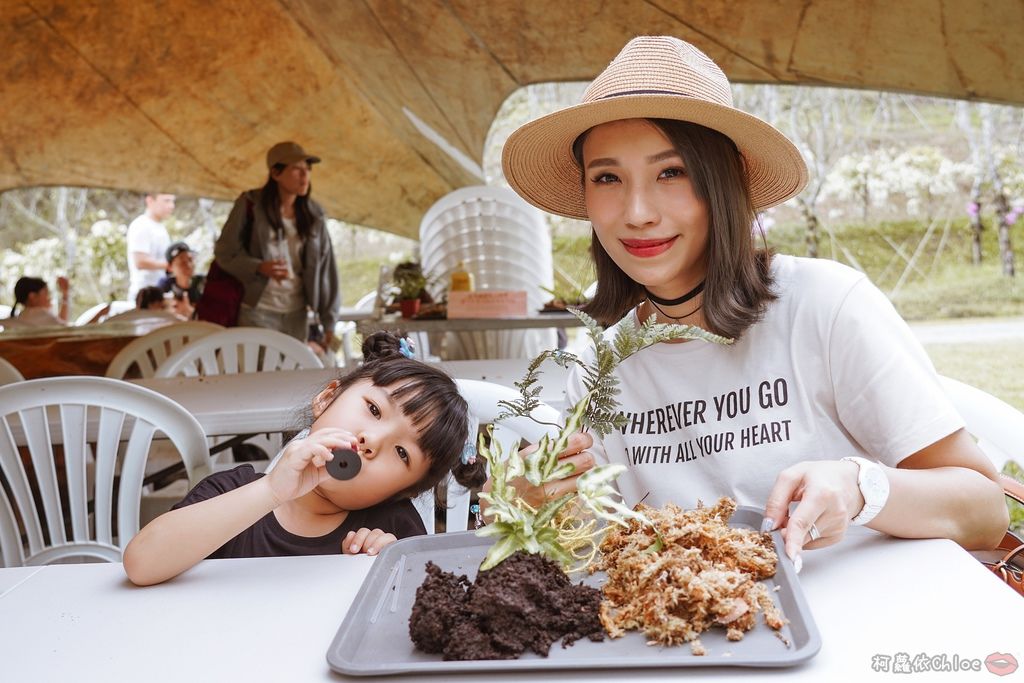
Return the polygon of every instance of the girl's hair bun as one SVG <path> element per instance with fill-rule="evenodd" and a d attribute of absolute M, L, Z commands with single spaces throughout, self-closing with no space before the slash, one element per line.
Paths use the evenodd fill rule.
<path fill-rule="evenodd" d="M 400 344 L 404 336 L 388 331 L 378 331 L 365 338 L 362 345 L 362 352 L 365 363 L 395 356 L 402 356 L 400 348 Z"/>

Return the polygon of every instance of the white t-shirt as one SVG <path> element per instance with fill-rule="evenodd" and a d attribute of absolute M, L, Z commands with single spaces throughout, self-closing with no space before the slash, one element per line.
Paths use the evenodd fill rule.
<path fill-rule="evenodd" d="M 256 307 L 278 313 L 289 313 L 305 308 L 305 302 L 301 271 L 302 264 L 301 255 L 302 243 L 294 219 L 282 218 L 284 233 L 282 239 L 276 240 L 271 239 L 268 245 L 268 253 L 264 255 L 266 259 L 284 259 L 289 267 L 289 277 L 280 281 L 270 278 Z"/>
<path fill-rule="evenodd" d="M 138 291 L 144 287 L 157 285 L 164 273 L 161 269 L 145 270 L 137 268 L 134 262 L 133 252 L 143 252 L 152 258 L 161 260 L 165 259 L 166 251 L 170 244 L 170 237 L 163 224 L 154 220 L 144 213 L 133 220 L 128 229 L 127 236 L 127 254 L 130 284 L 128 295 L 128 301 L 134 303 Z"/>
<path fill-rule="evenodd" d="M 771 264 L 779 299 L 768 306 L 763 320 L 751 326 L 737 344 L 727 346 L 698 341 L 657 344 L 625 360 L 615 371 L 620 380 L 620 408 L 630 421 L 625 428 L 596 441 L 593 451 L 598 462 L 624 463 L 629 468 L 616 482 L 628 505 L 641 501 L 659 507 L 669 502 L 692 508 L 698 499 L 710 504 L 725 494 L 742 504 L 763 507 L 779 471 L 806 460 L 834 460 L 855 454 L 895 466 L 906 457 L 963 427 L 963 422 L 944 393 L 928 356 L 888 300 L 863 274 L 832 261 L 776 255 Z M 568 381 L 567 397 L 571 406 L 583 395 L 582 375 L 574 369 Z M 604 333 L 610 340 L 622 321 Z M 583 359 L 593 363 L 593 348 L 589 348 Z"/>
<path fill-rule="evenodd" d="M 13 318 L 8 318 L 0 320 L 0 324 L 5 328 L 11 329 L 29 327 L 66 326 L 70 324 L 55 315 L 49 308 L 33 307 L 23 309 Z"/>

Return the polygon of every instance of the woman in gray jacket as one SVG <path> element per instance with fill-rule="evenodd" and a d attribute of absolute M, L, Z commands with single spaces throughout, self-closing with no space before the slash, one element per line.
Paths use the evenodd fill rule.
<path fill-rule="evenodd" d="M 215 246 L 215 257 L 218 264 L 244 285 L 245 293 L 239 312 L 238 325 L 276 329 L 305 342 L 308 335 L 307 308 L 316 313 L 324 329 L 324 345 L 330 345 L 340 306 L 340 296 L 337 268 L 323 210 L 310 196 L 311 165 L 320 161 L 318 157 L 306 153 L 296 142 L 282 142 L 273 146 L 267 153 L 268 179 L 263 188 L 246 191 L 236 201 Z"/>

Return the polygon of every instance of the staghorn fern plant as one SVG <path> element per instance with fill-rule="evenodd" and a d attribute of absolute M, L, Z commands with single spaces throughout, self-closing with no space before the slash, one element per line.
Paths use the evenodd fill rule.
<path fill-rule="evenodd" d="M 506 410 L 500 417 L 517 416 L 531 417 L 532 410 L 539 406 L 541 364 L 549 358 L 562 367 L 579 366 L 583 373 L 584 396 L 575 404 L 556 435 L 542 437 L 535 450 L 524 457 L 517 452 L 503 453 L 500 444 L 492 439 L 489 444 L 481 437 L 479 449 L 490 465 L 491 491 L 479 494 L 489 505 L 484 515 L 493 521 L 477 531 L 477 535 L 497 538 L 481 566 L 482 570 L 491 569 L 518 550 L 544 555 L 575 571 L 585 568 L 596 554 L 597 543 L 603 531 L 598 520 L 626 526 L 631 518 L 654 527 L 646 516 L 625 506 L 612 483 L 626 468 L 622 465 L 599 465 L 579 477 L 576 491 L 549 501 L 536 510 L 519 496 L 511 481 L 523 476 L 534 487 L 572 475 L 573 464 L 559 461 L 558 454 L 564 450 L 571 434 L 580 429 L 592 431 L 601 437 L 622 426 L 627 418 L 618 411 L 618 381 L 613 371 L 626 358 L 656 343 L 677 339 L 695 339 L 730 345 L 733 341 L 694 326 L 657 323 L 653 315 L 638 327 L 628 319 L 622 323 L 613 341 L 609 343 L 596 321 L 580 311 L 571 310 L 583 323 L 595 346 L 595 363 L 589 366 L 573 354 L 560 351 L 545 351 L 532 361 L 523 379 L 515 383 L 521 398 L 499 404 Z"/>

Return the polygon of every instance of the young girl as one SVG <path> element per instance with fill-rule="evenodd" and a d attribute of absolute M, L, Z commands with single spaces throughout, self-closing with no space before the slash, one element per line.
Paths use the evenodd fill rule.
<path fill-rule="evenodd" d="M 329 384 L 311 402 L 311 427 L 286 445 L 280 459 L 267 475 L 256 474 L 250 464 L 209 476 L 197 485 L 175 508 L 151 522 L 126 547 L 123 560 L 128 579 L 141 586 L 167 581 L 205 558 L 361 553 L 374 555 L 396 539 L 426 533 L 410 498 L 433 487 L 451 470 L 463 485 L 481 481 L 482 458 L 471 465 L 460 465 L 468 427 L 468 409 L 453 380 L 439 370 L 400 354 L 401 341 L 389 333 L 376 333 L 364 343 L 365 365 Z M 324 467 L 338 448 L 356 450 L 362 467 L 352 480 L 335 480 Z"/>
<path fill-rule="evenodd" d="M 736 340 L 731 346 L 697 342 L 659 344 L 628 359 L 617 368 L 627 425 L 594 444 L 588 435 L 575 435 L 564 456 L 576 465 L 576 477 L 599 459 L 628 466 L 618 483 L 627 503 L 696 505 L 729 494 L 745 505 L 765 506 L 765 530 L 782 527 L 788 555 L 799 563 L 799 551 L 839 542 L 849 525 L 863 524 L 898 537 L 948 537 L 969 548 L 993 548 L 1007 528 L 1007 512 L 994 467 L 974 443 L 942 390 L 929 359 L 887 299 L 863 274 L 831 261 L 777 255 L 756 248 L 752 234 L 756 212 L 796 196 L 807 181 L 806 167 L 796 147 L 771 125 L 733 107 L 729 82 L 722 71 L 696 47 L 670 36 L 634 38 L 587 90 L 580 104 L 526 124 L 510 136 L 503 150 L 504 174 L 514 189 L 534 205 L 556 214 L 591 220 L 598 289 L 588 312 L 609 325 L 626 316 L 633 324 L 655 316 L 659 322 L 696 325 Z M 540 491 L 523 485 L 529 500 L 557 497 L 576 486 L 574 476 Z M 567 397 L 572 404 L 584 391 L 578 372 L 570 380 Z"/>

